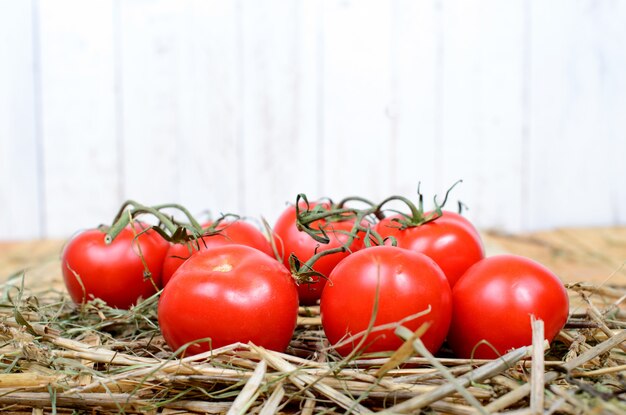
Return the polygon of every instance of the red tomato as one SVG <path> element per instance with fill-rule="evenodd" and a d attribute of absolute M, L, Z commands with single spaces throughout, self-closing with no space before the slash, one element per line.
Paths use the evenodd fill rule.
<path fill-rule="evenodd" d="M 196 242 L 182 243 L 174 243 L 170 245 L 164 259 L 162 274 L 162 286 L 165 287 L 175 272 L 182 264 L 199 250 L 203 250 L 204 248 L 202 241 L 198 241 L 198 246 Z"/>
<path fill-rule="evenodd" d="M 274 258 L 274 252 L 266 236 L 255 226 L 243 220 L 237 220 L 233 221 L 220 221 L 215 230 L 220 232 L 218 234 L 210 236 L 219 236 L 220 238 L 212 238 L 212 242 L 207 242 L 207 244 L 223 244 L 217 241 L 221 238 L 226 243 L 227 242 L 249 246 L 267 254 L 268 255 Z"/>
<path fill-rule="evenodd" d="M 321 296 L 321 317 L 323 328 L 330 343 L 335 344 L 346 338 L 365 331 L 370 323 L 378 289 L 378 308 L 374 326 L 397 322 L 431 308 L 429 313 L 402 323 L 406 327 L 414 331 L 427 321 L 432 324 L 426 333 L 421 338 L 428 350 L 434 353 L 440 348 L 447 334 L 451 317 L 451 290 L 443 273 L 433 260 L 422 254 L 401 248 L 386 246 L 378 246 L 365 249 L 351 255 L 337 265 L 330 275 L 329 281 Z M 364 343 L 367 352 L 391 351 L 396 349 L 404 342 L 394 334 L 394 328 L 370 333 Z M 361 337 L 348 344 L 337 348 L 338 352 L 345 356 L 357 346 Z"/>
<path fill-rule="evenodd" d="M 234 221 L 223 221 L 218 224 L 215 230 L 220 232 L 205 236 L 196 242 L 192 242 L 185 244 L 172 244 L 169 248 L 163 264 L 163 287 L 167 284 L 174 273 L 183 262 L 193 254 L 211 247 L 233 244 L 240 244 L 249 246 L 257 249 L 274 258 L 274 253 L 269 242 L 263 233 L 256 227 L 242 220 Z"/>
<path fill-rule="evenodd" d="M 455 213 L 445 211 L 442 216 L 433 221 L 420 225 L 400 230 L 399 224 L 391 219 L 401 218 L 400 214 L 385 218 L 376 225 L 375 230 L 384 238 L 392 236 L 397 240 L 397 246 L 425 254 L 433 259 L 442 269 L 452 287 L 468 268 L 475 263 L 484 258 L 484 249 L 479 233 L 468 220 Z"/>
<path fill-rule="evenodd" d="M 284 264 L 288 267 L 290 254 L 294 254 L 303 263 L 309 260 L 315 253 L 337 248 L 346 244 L 349 238 L 349 234 L 354 224 L 354 220 L 350 219 L 338 221 L 329 221 L 322 219 L 311 224 L 311 228 L 316 229 L 324 228 L 331 241 L 327 244 L 322 244 L 303 231 L 299 231 L 296 226 L 296 211 L 295 206 L 289 206 L 279 217 L 274 227 L 275 239 L 278 251 L 283 257 Z M 362 249 L 364 245 L 362 238 L 355 238 L 348 251 L 326 255 L 317 260 L 313 266 L 314 270 L 327 277 L 338 263 L 352 252 Z M 313 305 L 319 300 L 323 289 L 326 283 L 326 278 L 319 278 L 316 282 L 298 284 L 298 291 L 300 298 L 300 303 L 304 305 Z M 301 203 L 301 209 L 306 209 L 306 205 Z M 313 208 L 315 204 L 311 203 L 309 207 Z"/>
<path fill-rule="evenodd" d="M 105 244 L 105 233 L 97 229 L 87 230 L 73 237 L 64 248 L 62 255 L 62 272 L 67 289 L 74 302 L 81 303 L 96 298 L 102 299 L 111 307 L 128 309 L 141 298 L 145 299 L 156 293 L 156 287 L 160 287 L 162 267 L 166 247 L 158 234 L 151 230 L 136 236 L 140 230 L 135 225 L 135 231 L 130 227 L 125 228 L 109 245 Z M 142 257 L 150 272 L 152 281 L 144 276 L 145 268 Z"/>
<path fill-rule="evenodd" d="M 170 347 L 175 350 L 190 342 L 211 337 L 211 343 L 205 342 L 191 345 L 187 350 L 187 354 L 194 354 L 237 342 L 250 342 L 277 351 L 284 351 L 289 343 L 296 325 L 298 306 L 296 285 L 288 270 L 279 262 L 265 254 L 248 246 L 232 244 L 213 248 L 195 254 L 180 267 L 162 292 L 158 308 L 158 317 L 163 336 Z"/>
<path fill-rule="evenodd" d="M 531 314 L 544 321 L 545 338 L 551 341 L 566 323 L 569 309 L 569 302 L 566 290 L 559 278 L 544 266 L 530 259 L 513 255 L 499 255 L 484 259 L 471 267 L 453 288 L 453 318 L 448 338 L 449 344 L 459 358 L 494 358 L 505 353 L 510 349 L 532 344 Z M 483 339 L 496 348 L 497 353 L 485 344 L 475 347 Z"/>

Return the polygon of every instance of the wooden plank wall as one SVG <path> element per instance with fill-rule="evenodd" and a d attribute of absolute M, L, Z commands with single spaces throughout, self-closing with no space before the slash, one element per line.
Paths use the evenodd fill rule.
<path fill-rule="evenodd" d="M 179 201 L 194 211 L 233 212 L 273 220 L 287 202 L 293 202 L 297 193 L 337 198 L 357 194 L 377 200 L 391 194 L 414 195 L 419 180 L 425 193 L 441 193 L 458 178 L 465 181 L 453 194 L 470 206 L 469 216 L 481 227 L 516 232 L 567 226 L 626 224 L 626 47 L 626 3 L 613 1 L 467 0 L 275 0 L 257 1 L 235 0 L 0 0 L 0 240 L 67 236 L 76 230 L 109 221 L 122 201 L 130 197 L 148 204 Z"/>

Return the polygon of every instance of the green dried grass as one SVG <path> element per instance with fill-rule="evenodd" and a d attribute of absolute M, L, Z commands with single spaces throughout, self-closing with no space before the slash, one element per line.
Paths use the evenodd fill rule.
<path fill-rule="evenodd" d="M 287 352 L 277 353 L 249 344 L 232 345 L 201 355 L 179 358 L 167 347 L 160 334 L 156 320 L 157 295 L 130 310 L 112 309 L 97 300 L 79 308 L 70 301 L 65 292 L 52 290 L 34 293 L 24 288 L 20 277 L 0 286 L 0 410 L 4 413 L 129 413 L 358 413 L 445 413 L 460 414 L 501 412 L 524 413 L 617 413 L 626 413 L 625 343 L 626 339 L 624 304 L 626 287 L 597 287 L 586 284 L 575 284 L 568 287 L 571 294 L 580 297 L 585 306 L 572 311 L 570 322 L 545 353 L 544 359 L 531 359 L 532 347 L 519 349 L 496 361 L 454 359 L 445 349 L 436 357 L 415 354 L 420 349 L 418 337 L 398 330 L 408 341 L 396 354 L 381 356 L 355 356 L 346 362 L 329 348 L 320 326 L 319 310 L 315 307 L 301 309 L 298 329 Z"/>

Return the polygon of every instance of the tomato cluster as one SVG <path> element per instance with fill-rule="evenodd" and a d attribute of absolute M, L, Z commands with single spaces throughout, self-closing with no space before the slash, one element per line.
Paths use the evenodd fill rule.
<path fill-rule="evenodd" d="M 183 208 L 184 222 L 164 214 L 162 210 L 176 205 L 148 207 L 130 201 L 124 205 L 111 226 L 81 232 L 69 241 L 62 254 L 63 274 L 70 296 L 78 305 L 97 298 L 116 308 L 129 308 L 150 296 L 158 295 L 158 320 L 165 340 L 172 349 L 191 354 L 239 342 L 250 342 L 275 350 L 286 350 L 295 330 L 299 306 L 320 306 L 322 326 L 328 340 L 339 354 L 347 356 L 357 353 L 388 352 L 397 349 L 403 342 L 393 331 L 400 324 L 414 331 L 428 327 L 420 339 L 433 354 L 446 342 L 458 357 L 494 358 L 512 348 L 531 344 L 531 316 L 544 320 L 546 340 L 552 340 L 564 325 L 568 315 L 568 299 L 563 284 L 550 270 L 529 259 L 511 255 L 486 257 L 479 232 L 465 217 L 436 205 L 433 211 L 423 211 L 421 193 L 418 207 L 403 197 L 392 197 L 376 205 L 355 197 L 335 204 L 329 200 L 308 201 L 304 195 L 299 195 L 295 204 L 287 207 L 266 235 L 254 225 L 237 217 L 225 217 L 201 225 Z M 392 200 L 405 202 L 408 213 L 389 212 L 385 205 Z M 158 225 L 149 226 L 139 222 L 138 216 L 148 214 L 158 219 Z M 365 209 L 349 206 L 355 201 L 365 202 Z"/>

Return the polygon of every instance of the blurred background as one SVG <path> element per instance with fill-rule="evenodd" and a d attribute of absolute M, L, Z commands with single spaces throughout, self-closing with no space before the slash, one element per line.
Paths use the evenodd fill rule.
<path fill-rule="evenodd" d="M 626 2 L 610 0 L 583 1 L 499 0 L 275 0 L 271 1 L 235 0 L 0 0 L 0 240 L 67 237 L 76 231 L 110 221 L 123 201 L 130 198 L 148 204 L 179 202 L 194 212 L 231 212 L 272 221 L 301 192 L 313 198 L 359 195 L 377 202 L 394 193 L 415 199 L 418 182 L 429 206 L 435 193 L 441 195 L 457 180 L 464 180 L 451 194 L 451 209 L 459 199 L 469 207 L 467 214 L 481 229 L 521 232 L 572 226 L 626 225 Z"/>

